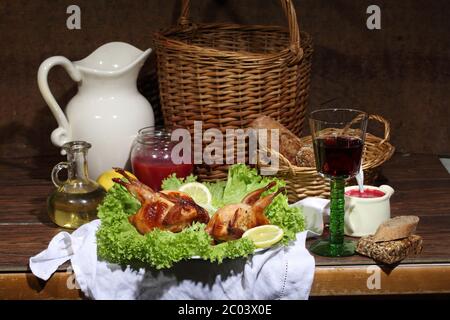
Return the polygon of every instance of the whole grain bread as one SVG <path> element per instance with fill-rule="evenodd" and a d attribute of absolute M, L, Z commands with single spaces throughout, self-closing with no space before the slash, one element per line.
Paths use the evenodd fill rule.
<path fill-rule="evenodd" d="M 282 124 L 268 116 L 260 116 L 251 123 L 250 127 L 257 129 L 279 129 L 279 152 L 293 164 L 297 163 L 296 162 L 296 156 L 299 151 L 303 145 L 299 137 L 298 137 L 288 129 L 282 125 Z M 269 130 L 268 135 L 268 142 L 270 143 L 271 139 Z"/>
<path fill-rule="evenodd" d="M 420 254 L 423 248 L 423 241 L 421 237 L 417 235 L 412 235 L 408 237 L 400 240 L 381 242 L 374 241 L 373 236 L 364 237 L 359 240 L 357 244 L 356 251 L 360 254 L 371 258 L 378 262 L 390 265 L 401 261 L 411 254 Z"/>
<path fill-rule="evenodd" d="M 377 242 L 389 241 L 407 238 L 414 233 L 417 227 L 419 221 L 419 217 L 415 216 L 399 216 L 386 221 L 379 226 L 373 238 L 374 241 Z"/>
<path fill-rule="evenodd" d="M 315 159 L 314 150 L 312 145 L 304 145 L 299 151 L 296 156 L 296 165 L 300 167 L 315 167 Z"/>

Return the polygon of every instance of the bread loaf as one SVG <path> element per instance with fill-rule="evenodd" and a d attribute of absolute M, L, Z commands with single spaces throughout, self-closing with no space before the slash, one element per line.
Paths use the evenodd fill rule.
<path fill-rule="evenodd" d="M 315 167 L 315 159 L 314 150 L 311 144 L 306 146 L 303 146 L 299 151 L 296 156 L 296 165 L 300 167 Z"/>
<path fill-rule="evenodd" d="M 360 254 L 371 258 L 378 262 L 386 264 L 393 264 L 401 261 L 411 254 L 419 254 L 422 250 L 423 241 L 421 237 L 417 235 L 412 235 L 401 240 L 378 242 L 374 241 L 373 236 L 364 237 L 359 240 L 357 244 L 356 251 Z"/>
<path fill-rule="evenodd" d="M 395 240 L 407 238 L 414 233 L 417 227 L 419 220 L 418 216 L 400 216 L 391 219 L 381 224 L 378 228 L 373 238 L 374 242 L 379 242 Z"/>
<path fill-rule="evenodd" d="M 293 164 L 296 165 L 296 157 L 298 152 L 302 147 L 303 145 L 299 137 L 298 137 L 280 123 L 267 116 L 261 116 L 256 119 L 251 123 L 250 127 L 257 129 L 278 129 L 280 141 L 279 146 L 279 152 Z M 270 136 L 270 132 L 268 132 L 268 144 L 271 141 Z"/>

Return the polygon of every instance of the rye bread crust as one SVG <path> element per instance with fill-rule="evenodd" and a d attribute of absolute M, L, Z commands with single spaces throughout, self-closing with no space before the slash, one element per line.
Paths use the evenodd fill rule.
<path fill-rule="evenodd" d="M 378 242 L 397 240 L 406 238 L 415 233 L 417 226 L 419 222 L 419 217 L 415 216 L 400 216 L 391 219 L 381 224 L 373 237 L 373 241 Z"/>

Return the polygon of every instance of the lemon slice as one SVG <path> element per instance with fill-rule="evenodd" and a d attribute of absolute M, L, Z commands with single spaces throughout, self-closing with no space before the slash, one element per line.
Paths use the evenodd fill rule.
<path fill-rule="evenodd" d="M 110 170 L 103 173 L 98 177 L 97 182 L 99 184 L 107 191 L 115 184 L 112 180 L 114 178 L 123 178 L 123 176 L 115 171 L 116 170 Z M 136 178 L 134 175 L 127 171 L 126 172 L 127 174 L 134 178 Z"/>
<path fill-rule="evenodd" d="M 278 242 L 282 239 L 284 234 L 283 230 L 279 227 L 275 225 L 265 225 L 257 227 L 247 230 L 243 235 L 243 237 L 247 237 L 252 240 L 257 248 L 267 248 L 272 246 Z"/>
<path fill-rule="evenodd" d="M 187 194 L 192 197 L 195 202 L 202 207 L 208 210 L 210 207 L 211 209 L 212 196 L 208 188 L 204 185 L 200 183 L 196 182 L 192 182 L 184 185 L 179 188 L 179 191 Z"/>

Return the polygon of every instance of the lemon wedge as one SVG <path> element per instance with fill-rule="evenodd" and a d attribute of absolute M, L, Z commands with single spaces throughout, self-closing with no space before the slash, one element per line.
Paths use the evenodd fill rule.
<path fill-rule="evenodd" d="M 111 180 L 114 178 L 123 178 L 123 176 L 115 171 L 116 170 L 110 170 L 101 174 L 97 180 L 98 185 L 99 183 L 107 192 L 114 184 L 115 183 Z M 127 174 L 134 178 L 136 178 L 133 174 L 127 171 L 126 172 Z"/>
<path fill-rule="evenodd" d="M 282 239 L 284 234 L 283 230 L 279 227 L 275 225 L 265 225 L 257 227 L 247 230 L 243 235 L 243 237 L 246 237 L 253 241 L 257 248 L 267 248 L 272 246 L 278 242 Z"/>
<path fill-rule="evenodd" d="M 180 192 L 183 192 L 187 194 L 192 197 L 193 200 L 200 206 L 208 210 L 209 209 L 211 208 L 212 196 L 208 188 L 204 185 L 200 183 L 196 182 L 192 182 L 181 186 L 179 189 Z"/>

